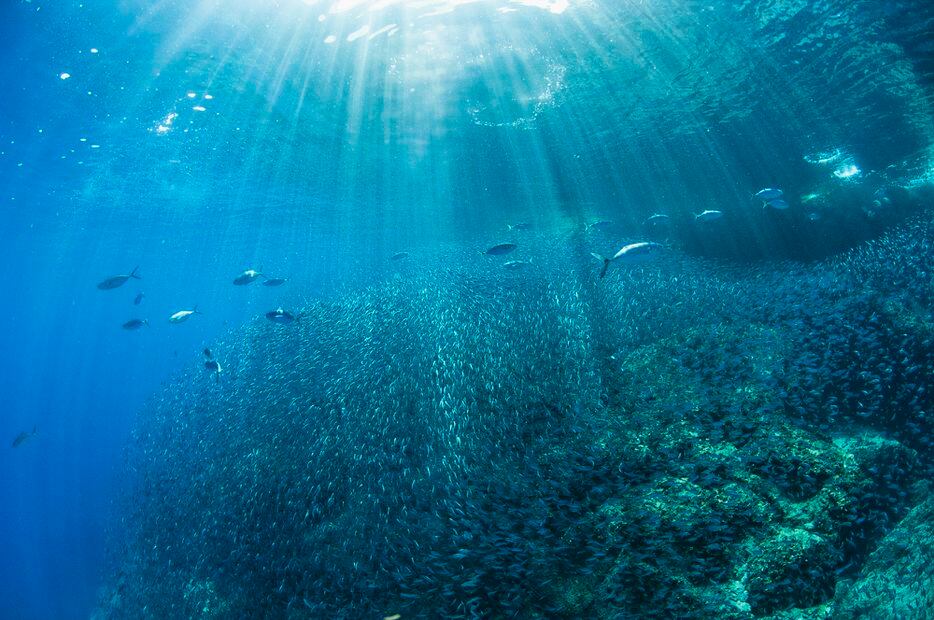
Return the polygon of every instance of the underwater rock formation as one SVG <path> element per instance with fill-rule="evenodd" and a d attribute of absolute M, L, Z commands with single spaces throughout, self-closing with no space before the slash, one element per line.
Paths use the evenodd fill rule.
<path fill-rule="evenodd" d="M 931 560 L 934 555 L 934 500 L 929 498 L 913 510 L 883 539 L 864 564 L 860 577 L 853 582 L 841 585 L 839 600 L 832 617 L 836 619 L 853 618 L 877 618 L 881 620 L 892 620 L 902 618 L 922 618 L 928 616 L 934 608 L 934 564 Z"/>
<path fill-rule="evenodd" d="M 130 535 L 117 547 L 120 569 L 103 595 L 99 618 L 217 617 L 362 618 L 401 614 L 403 618 L 872 618 L 896 604 L 885 594 L 903 570 L 930 584 L 930 529 L 921 525 L 930 504 L 932 395 L 924 387 L 934 368 L 929 325 L 931 309 L 929 252 L 914 251 L 934 238 L 923 220 L 830 263 L 808 266 L 778 265 L 742 270 L 679 257 L 597 279 L 594 272 L 567 267 L 592 264 L 565 249 L 548 248 L 548 260 L 516 275 L 478 261 L 441 274 L 428 270 L 327 303 L 314 303 L 289 327 L 258 321 L 212 347 L 229 376 L 219 383 L 196 374 L 177 379 L 143 413 L 130 457 L 134 485 L 123 514 Z M 894 610 L 907 618 L 930 598 L 929 586 Z M 916 552 L 902 549 L 910 535 L 928 537 Z M 899 313 L 883 302 L 897 293 L 906 302 Z"/>

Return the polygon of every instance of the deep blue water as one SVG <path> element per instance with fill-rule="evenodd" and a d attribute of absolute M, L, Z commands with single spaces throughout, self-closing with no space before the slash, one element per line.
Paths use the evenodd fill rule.
<path fill-rule="evenodd" d="M 896 198 L 896 212 L 853 216 L 884 187 L 923 187 L 932 178 L 932 9 L 924 2 L 568 2 L 499 2 L 460 6 L 432 17 L 402 1 L 384 11 L 369 11 L 368 3 L 330 14 L 331 2 L 55 2 L 11 0 L 0 5 L 0 265 L 4 266 L 0 344 L 0 435 L 7 443 L 0 452 L 0 616 L 15 618 L 77 618 L 89 615 L 109 568 L 107 546 L 120 526 L 116 502 L 131 476 L 124 457 L 139 411 L 168 378 L 201 365 L 201 348 L 270 310 L 334 296 L 394 277 L 386 258 L 400 250 L 447 257 L 451 248 L 481 249 L 510 238 L 504 225 L 530 221 L 541 235 L 585 246 L 579 232 L 589 221 L 613 219 L 618 232 L 600 251 L 646 236 L 640 222 L 661 211 L 684 222 L 667 241 L 680 252 L 732 261 L 813 260 L 861 243 L 920 211 L 919 201 Z M 773 185 L 795 197 L 791 217 L 765 217 L 751 193 Z M 252 266 L 290 279 L 283 288 L 233 287 L 230 280 Z M 691 216 L 706 209 L 723 209 L 728 227 L 713 232 L 696 227 Z M 96 282 L 139 266 L 143 278 L 112 291 L 99 291 Z M 839 147 L 846 155 L 831 167 L 810 165 L 803 157 Z M 169 325 L 169 314 L 196 305 L 204 312 L 184 325 Z M 852 182 L 833 177 L 835 167 L 852 160 L 861 172 Z M 800 197 L 812 192 L 825 196 L 819 222 Z M 121 323 L 136 316 L 152 322 L 138 333 L 121 330 Z M 34 426 L 38 434 L 14 450 L 8 443 Z"/>

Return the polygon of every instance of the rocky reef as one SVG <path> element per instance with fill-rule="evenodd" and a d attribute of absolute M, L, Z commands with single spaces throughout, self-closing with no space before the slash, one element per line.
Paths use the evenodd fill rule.
<path fill-rule="evenodd" d="M 934 604 L 934 525 L 931 490 L 934 349 L 930 223 L 920 219 L 836 260 L 808 266 L 772 265 L 743 269 L 678 257 L 598 280 L 575 252 L 551 251 L 551 261 L 517 275 L 483 263 L 449 271 L 424 270 L 333 302 L 312 304 L 294 326 L 255 323 L 212 347 L 230 373 L 220 384 L 194 373 L 174 381 L 144 413 L 130 455 L 133 485 L 124 510 L 125 537 L 116 542 L 118 569 L 102 597 L 99 618 L 368 618 L 697 618 L 762 619 L 925 618 Z"/>

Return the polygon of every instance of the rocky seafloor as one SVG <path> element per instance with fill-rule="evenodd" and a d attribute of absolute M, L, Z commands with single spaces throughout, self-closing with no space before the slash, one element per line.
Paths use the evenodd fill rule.
<path fill-rule="evenodd" d="M 169 385 L 142 414 L 129 457 L 130 486 L 115 547 L 117 567 L 94 617 L 105 618 L 521 618 L 909 619 L 934 617 L 934 497 L 931 493 L 934 343 L 934 224 L 922 217 L 838 258 L 818 263 L 729 266 L 673 254 L 634 270 L 614 270 L 601 282 L 583 252 L 551 247 L 541 262 L 514 274 L 478 257 L 451 267 L 405 266 L 384 285 L 308 306 L 294 326 L 255 322 L 212 347 L 226 369 L 219 383 L 196 368 Z"/>

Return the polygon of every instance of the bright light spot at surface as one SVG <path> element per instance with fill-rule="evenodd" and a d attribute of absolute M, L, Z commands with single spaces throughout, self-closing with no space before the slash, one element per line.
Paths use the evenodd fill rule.
<path fill-rule="evenodd" d="M 513 0 L 513 3 L 543 9 L 555 14 L 561 14 L 569 8 L 569 0 Z"/>
<path fill-rule="evenodd" d="M 498 13 L 509 13 L 517 10 L 515 6 L 539 9 L 558 15 L 571 8 L 571 0 L 401 0 L 300 0 L 297 4 L 325 11 L 317 17 L 319 22 L 324 21 L 328 15 L 341 15 L 349 13 L 360 15 L 367 13 L 372 14 L 394 9 L 405 9 L 420 17 L 426 17 L 450 13 L 461 6 L 486 4 L 492 5 Z"/>
<path fill-rule="evenodd" d="M 496 0 L 333 0 L 329 3 L 324 0 L 301 0 L 304 5 L 324 8 L 328 14 L 336 15 L 358 10 L 372 12 L 395 8 L 403 8 L 417 10 L 424 10 L 426 14 L 442 14 L 455 10 L 458 6 L 483 3 L 494 4 L 501 4 Z M 545 10 L 555 14 L 560 14 L 570 8 L 570 0 L 507 0 L 508 4 L 524 6 Z M 497 11 L 510 10 L 504 7 L 498 7 Z M 318 20 L 323 20 L 323 14 Z"/>
<path fill-rule="evenodd" d="M 66 80 L 72 77 L 70 73 L 64 72 L 59 75 L 59 76 L 61 80 Z"/>
<path fill-rule="evenodd" d="M 90 50 L 89 50 L 91 54 L 96 54 L 99 52 L 98 48 L 90 48 Z"/>
<path fill-rule="evenodd" d="M 161 0 L 155 10 L 145 0 L 125 0 L 146 16 L 138 27 L 158 32 L 164 42 L 157 56 L 156 74 L 183 66 L 191 72 L 184 90 L 170 103 L 185 119 L 185 127 L 176 132 L 175 116 L 153 117 L 150 132 L 160 135 L 185 132 L 192 114 L 207 112 L 208 89 L 225 102 L 224 114 L 200 114 L 205 131 L 218 130 L 227 119 L 236 117 L 237 100 L 224 91 L 227 84 L 261 98 L 270 115 L 278 115 L 297 132 L 316 132 L 330 126 L 342 127 L 347 143 L 379 133 L 374 126 L 380 122 L 384 144 L 404 145 L 413 158 L 418 158 L 460 121 L 486 127 L 532 129 L 549 112 L 568 100 L 574 65 L 567 61 L 572 52 L 543 45 L 537 26 L 546 31 L 582 28 L 580 21 L 569 20 L 569 10 L 589 3 L 582 0 L 351 0 L 209 1 Z M 189 66 L 192 57 L 204 63 L 208 73 L 202 76 Z"/>

